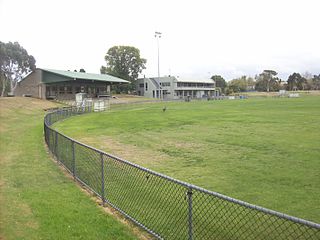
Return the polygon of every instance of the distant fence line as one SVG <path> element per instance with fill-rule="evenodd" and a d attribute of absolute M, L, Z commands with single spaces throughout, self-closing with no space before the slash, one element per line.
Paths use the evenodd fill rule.
<path fill-rule="evenodd" d="M 294 240 L 301 239 L 320 239 L 320 224 L 311 222 L 257 206 L 183 182 L 142 167 L 79 142 L 55 130 L 50 126 L 54 123 L 72 116 L 90 112 L 92 108 L 64 108 L 48 113 L 44 119 L 44 128 L 45 140 L 50 150 L 56 158 L 76 180 L 80 182 L 100 197 L 102 201 L 109 204 L 154 236 L 160 239 L 241 239 L 245 240 L 252 239 L 290 239 Z"/>

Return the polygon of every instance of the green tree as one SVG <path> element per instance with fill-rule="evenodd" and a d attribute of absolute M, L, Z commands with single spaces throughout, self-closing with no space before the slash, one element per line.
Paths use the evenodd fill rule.
<path fill-rule="evenodd" d="M 216 88 L 220 88 L 222 93 L 225 93 L 225 89 L 227 86 L 227 84 L 225 80 L 222 76 L 218 75 L 214 75 L 210 78 L 215 81 L 215 84 Z"/>
<path fill-rule="evenodd" d="M 101 74 L 107 74 L 107 68 L 105 66 L 101 66 L 100 71 Z"/>
<path fill-rule="evenodd" d="M 10 92 L 10 83 L 8 80 L 7 82 L 4 75 L 1 71 L 0 76 L 0 90 L 1 96 L 2 96 L 6 95 L 4 94 Z"/>
<path fill-rule="evenodd" d="M 312 86 L 314 90 L 320 90 L 320 74 L 318 75 L 314 75 L 312 79 Z"/>
<path fill-rule="evenodd" d="M 140 57 L 140 50 L 134 47 L 128 46 L 115 46 L 110 48 L 107 53 L 105 57 L 106 63 L 106 67 L 102 66 L 100 70 L 101 74 L 106 73 L 111 75 L 117 77 L 130 81 L 130 84 L 122 85 L 118 85 L 117 87 L 113 86 L 114 90 L 124 92 L 132 91 L 134 88 L 134 82 L 138 77 L 144 68 L 145 70 L 146 59 Z"/>
<path fill-rule="evenodd" d="M 231 80 L 228 84 L 228 90 L 232 92 L 243 92 L 250 91 L 254 89 L 254 85 L 255 85 L 253 78 L 245 76 L 242 76 L 242 77 Z"/>
<path fill-rule="evenodd" d="M 241 78 L 237 78 L 230 81 L 228 85 L 229 89 L 233 91 L 231 92 L 242 92 L 246 91 L 246 82 L 245 80 L 246 76 L 242 76 Z"/>
<path fill-rule="evenodd" d="M 28 54 L 27 50 L 26 50 L 17 42 L 12 43 L 12 42 L 5 43 L 0 41 L 0 70 L 1 88 L 1 96 L 3 96 L 7 93 L 16 89 L 17 83 L 21 80 L 23 76 L 32 71 L 36 68 L 35 62 L 36 62 L 33 56 Z"/>
<path fill-rule="evenodd" d="M 273 70 L 264 70 L 256 79 L 255 89 L 258 91 L 264 91 L 268 92 L 271 91 L 278 91 L 280 88 L 280 84 L 281 80 L 277 77 L 276 78 L 277 72 Z"/>
<path fill-rule="evenodd" d="M 304 90 L 312 90 L 313 88 L 313 76 L 310 72 L 306 71 L 306 72 L 302 74 L 302 78 L 303 76 L 306 80 L 306 84 L 305 82 L 303 85 Z"/>
<path fill-rule="evenodd" d="M 287 84 L 288 90 L 304 90 L 304 87 L 307 82 L 307 80 L 298 73 L 294 73 L 289 76 L 287 81 L 288 85 Z"/>

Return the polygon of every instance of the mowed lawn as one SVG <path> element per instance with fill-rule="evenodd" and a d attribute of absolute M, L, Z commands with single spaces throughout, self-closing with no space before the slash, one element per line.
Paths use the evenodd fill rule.
<path fill-rule="evenodd" d="M 107 214 L 69 178 L 63 173 L 56 163 L 52 161 L 46 149 L 43 137 L 43 126 L 44 108 L 57 107 L 54 103 L 28 98 L 0 98 L 0 150 L 1 154 L 0 171 L 0 239 L 75 239 L 137 239 L 130 229 L 112 216 Z"/>
<path fill-rule="evenodd" d="M 316 222 L 320 222 L 320 96 L 305 96 L 297 99 L 279 98 L 190 102 L 137 104 L 118 107 L 112 107 L 112 111 L 73 117 L 56 125 L 60 131 L 78 140 L 143 166 L 170 176 L 232 197 L 275 210 Z M 163 112 L 164 105 L 168 109 Z"/>

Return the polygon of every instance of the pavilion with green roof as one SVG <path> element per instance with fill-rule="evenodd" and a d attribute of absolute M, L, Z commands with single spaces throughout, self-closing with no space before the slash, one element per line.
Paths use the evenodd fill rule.
<path fill-rule="evenodd" d="M 107 74 L 95 74 L 91 73 L 57 70 L 41 68 L 38 68 L 28 75 L 19 82 L 14 92 L 15 96 L 29 96 L 44 99 L 58 99 L 62 100 L 69 99 L 75 99 L 75 93 L 86 93 L 88 97 L 93 98 L 103 96 L 110 96 L 110 86 L 116 84 L 126 84 L 130 82 Z"/>

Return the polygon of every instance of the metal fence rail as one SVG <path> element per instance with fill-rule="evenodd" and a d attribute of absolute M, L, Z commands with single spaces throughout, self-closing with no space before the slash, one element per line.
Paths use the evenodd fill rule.
<path fill-rule="evenodd" d="M 293 217 L 257 206 L 216 193 L 169 177 L 142 167 L 81 143 L 66 136 L 51 128 L 52 124 L 63 119 L 90 111 L 92 109 L 64 108 L 47 114 L 44 119 L 44 126 L 45 140 L 51 152 L 55 155 L 57 159 L 76 179 L 98 195 L 104 202 L 108 203 L 156 237 L 162 239 L 231 239 L 282 239 L 286 240 L 309 239 L 320 240 L 320 224 Z"/>

